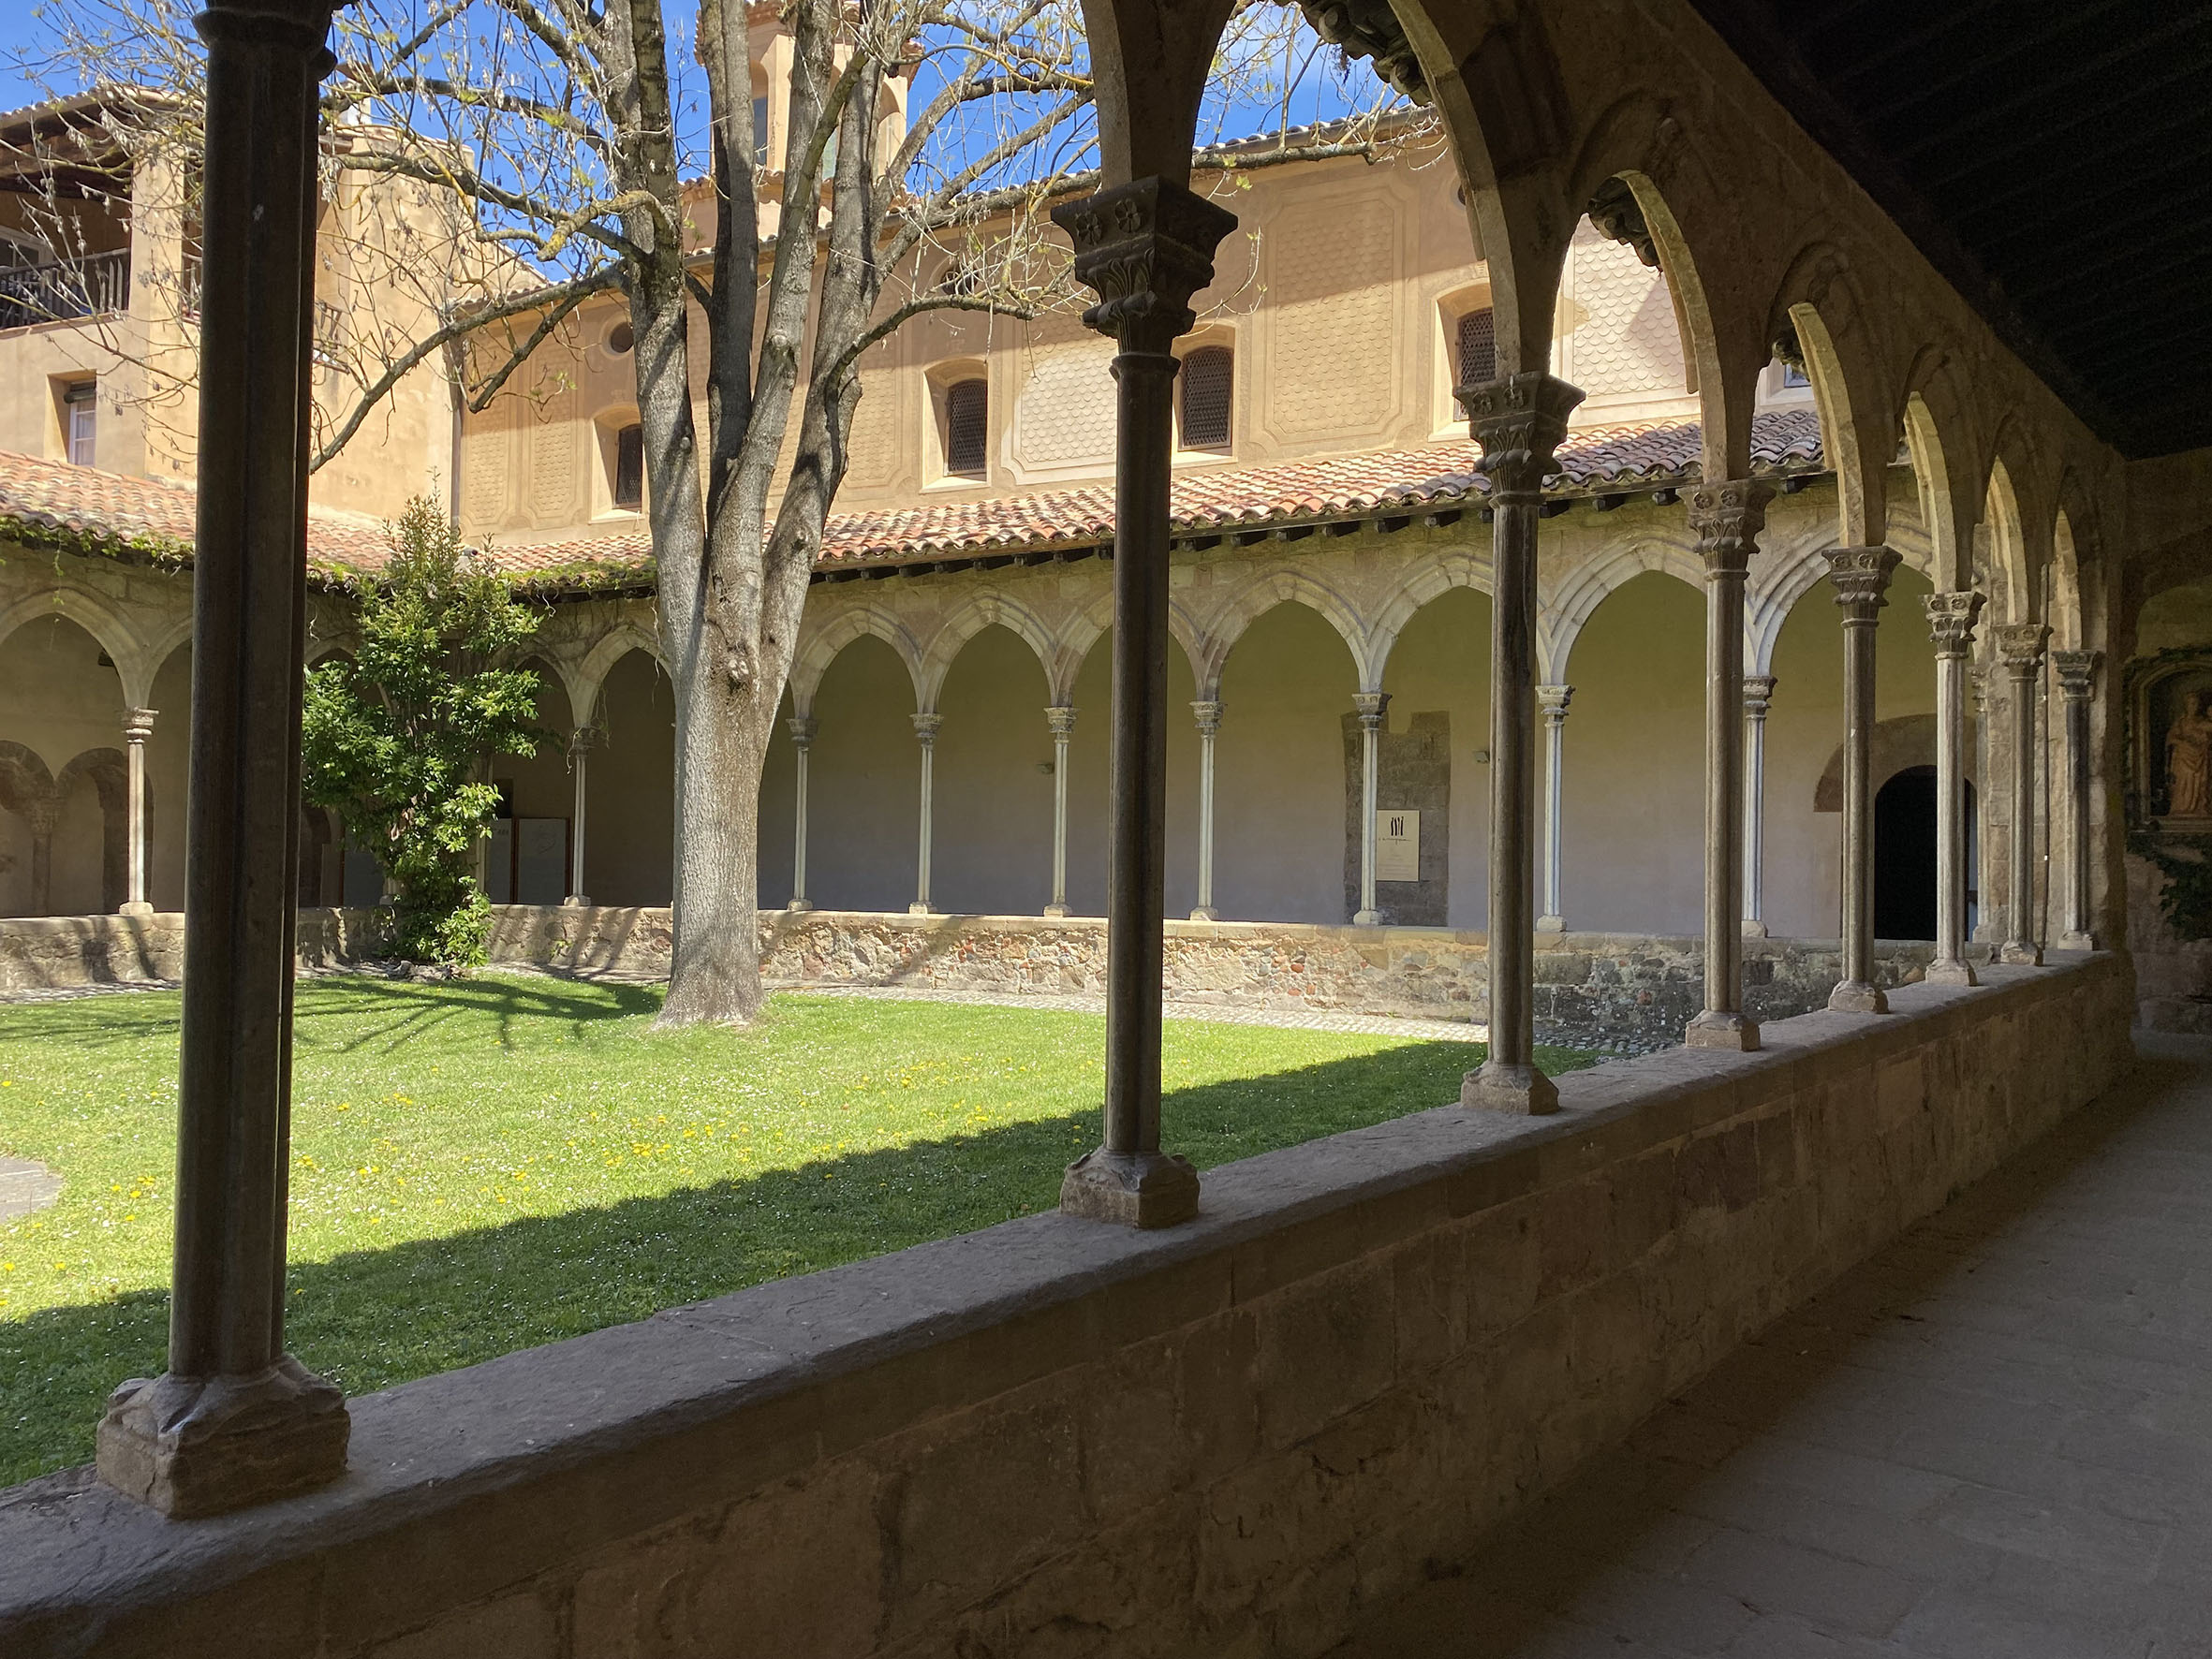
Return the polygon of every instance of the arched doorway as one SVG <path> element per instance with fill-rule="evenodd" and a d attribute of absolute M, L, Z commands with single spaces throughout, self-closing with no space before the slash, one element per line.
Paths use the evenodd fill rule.
<path fill-rule="evenodd" d="M 1936 935 L 1939 872 L 1937 845 L 1939 802 L 1935 767 L 1921 765 L 1896 771 L 1879 790 L 1875 803 L 1874 932 L 1879 939 L 1932 940 Z M 1971 845 L 1975 805 L 1971 783 L 1966 783 L 1967 842 Z"/>

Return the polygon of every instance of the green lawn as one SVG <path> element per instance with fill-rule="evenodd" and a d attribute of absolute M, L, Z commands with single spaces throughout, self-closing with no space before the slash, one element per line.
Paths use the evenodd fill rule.
<path fill-rule="evenodd" d="M 739 1288 L 993 1224 L 1054 1203 L 1063 1165 L 1098 1141 L 1103 1020 L 1080 1014 L 782 994 L 755 1029 L 648 1035 L 658 989 L 490 975 L 448 985 L 343 976 L 302 981 L 299 991 L 291 1184 L 290 1346 L 354 1394 Z M 103 1394 L 124 1377 L 160 1371 L 166 1338 L 179 996 L 149 994 L 0 1007 L 0 1150 L 45 1161 L 67 1182 L 55 1207 L 0 1228 L 0 1486 L 87 1458 Z M 1167 1142 L 1202 1167 L 1440 1104 L 1482 1052 L 1473 1045 L 1170 1021 L 1165 1052 Z M 1554 1070 L 1588 1059 L 1550 1052 Z"/>

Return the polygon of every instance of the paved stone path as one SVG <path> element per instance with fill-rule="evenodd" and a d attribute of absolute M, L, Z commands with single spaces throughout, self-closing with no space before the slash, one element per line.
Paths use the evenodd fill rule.
<path fill-rule="evenodd" d="M 9 1223 L 54 1203 L 62 1189 L 62 1179 L 44 1166 L 30 1160 L 0 1154 L 0 1226 Z"/>
<path fill-rule="evenodd" d="M 1497 1541 L 1468 1576 L 1434 1584 L 1378 1616 L 1335 1659 L 1667 1659 L 1711 1654 L 1773 1659 L 2195 1659 L 2212 1655 L 2212 1040 L 2146 1038 L 2140 1074 L 1745 1350 Z"/>
<path fill-rule="evenodd" d="M 1462 1021 L 1398 1018 L 1321 1010 L 1276 1009 L 1170 1000 L 1162 1005 L 1166 1019 L 1245 1025 L 1481 1043 L 1487 1040 L 1487 1025 Z M 1102 993 L 1017 993 L 924 989 L 837 986 L 778 981 L 775 989 L 873 1000 L 915 1001 L 1104 1014 L 1106 999 Z"/>

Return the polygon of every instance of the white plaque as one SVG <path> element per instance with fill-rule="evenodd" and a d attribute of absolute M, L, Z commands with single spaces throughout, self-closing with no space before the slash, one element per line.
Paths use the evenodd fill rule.
<path fill-rule="evenodd" d="M 1379 811 L 1376 823 L 1376 875 L 1378 881 L 1416 882 L 1420 879 L 1420 813 L 1416 811 Z"/>

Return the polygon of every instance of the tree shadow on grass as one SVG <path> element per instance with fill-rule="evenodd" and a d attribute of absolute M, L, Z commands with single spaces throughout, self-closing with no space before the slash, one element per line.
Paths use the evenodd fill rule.
<path fill-rule="evenodd" d="M 1099 1114 L 1089 1110 L 995 1127 L 977 1134 L 849 1154 L 753 1176 L 291 1266 L 288 1343 L 304 1361 L 355 1394 L 627 1321 L 681 1304 L 968 1231 L 1056 1205 L 1063 1167 L 1098 1142 Z M 1167 1144 L 1202 1168 L 1453 1101 L 1462 1073 L 1482 1057 L 1479 1044 L 1435 1042 L 1174 1091 L 1162 1102 Z M 162 1368 L 169 1293 L 146 1289 L 104 1303 L 48 1309 L 0 1326 L 0 1484 L 87 1459 L 104 1394 L 121 1380 Z M 1591 1063 L 1590 1057 L 1547 1051 L 1541 1057 L 1556 1070 Z"/>

